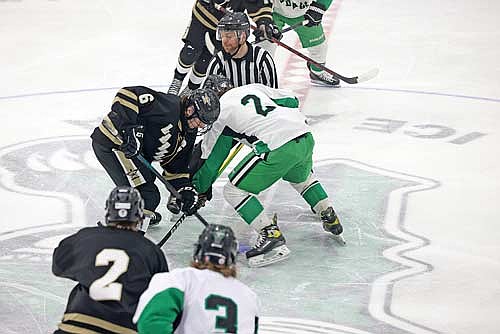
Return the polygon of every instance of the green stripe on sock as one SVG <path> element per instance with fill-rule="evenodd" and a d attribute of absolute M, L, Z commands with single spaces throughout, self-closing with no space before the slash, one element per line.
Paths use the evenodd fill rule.
<path fill-rule="evenodd" d="M 255 196 L 251 196 L 247 202 L 237 210 L 238 214 L 242 217 L 247 224 L 250 225 L 258 215 L 262 212 L 264 208 L 260 202 Z"/>
<path fill-rule="evenodd" d="M 302 195 L 302 196 L 311 207 L 313 207 L 320 201 L 328 197 L 328 196 L 321 184 L 318 181 L 317 183 L 313 185 L 305 191 Z"/>

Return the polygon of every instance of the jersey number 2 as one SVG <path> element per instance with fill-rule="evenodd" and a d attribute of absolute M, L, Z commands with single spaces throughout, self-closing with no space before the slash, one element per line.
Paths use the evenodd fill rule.
<path fill-rule="evenodd" d="M 242 105 L 247 105 L 250 100 L 253 100 L 256 112 L 261 115 L 265 116 L 276 108 L 275 106 L 264 106 L 267 108 L 263 110 L 260 98 L 255 95 L 251 94 L 248 95 L 244 96 L 241 100 Z"/>
<path fill-rule="evenodd" d="M 205 300 L 205 309 L 210 310 L 214 310 L 218 311 L 220 307 L 224 307 L 226 312 L 226 317 L 216 316 L 216 329 L 224 329 L 226 333 L 237 333 L 237 305 L 232 299 L 224 297 L 217 295 L 209 295 Z"/>
<path fill-rule="evenodd" d="M 127 271 L 129 263 L 129 257 L 125 251 L 118 249 L 104 249 L 96 255 L 95 266 L 108 266 L 112 261 L 112 264 L 108 271 L 103 276 L 92 283 L 89 288 L 89 294 L 91 298 L 97 301 L 120 301 L 122 293 L 122 284 L 115 281 L 124 273 Z"/>

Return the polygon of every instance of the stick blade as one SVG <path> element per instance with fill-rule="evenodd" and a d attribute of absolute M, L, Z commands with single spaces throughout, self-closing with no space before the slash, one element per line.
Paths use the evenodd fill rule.
<path fill-rule="evenodd" d="M 357 81 L 358 83 L 363 82 L 370 80 L 374 78 L 378 75 L 379 71 L 379 69 L 378 68 L 374 68 L 369 71 L 365 73 L 360 75 L 357 77 Z"/>

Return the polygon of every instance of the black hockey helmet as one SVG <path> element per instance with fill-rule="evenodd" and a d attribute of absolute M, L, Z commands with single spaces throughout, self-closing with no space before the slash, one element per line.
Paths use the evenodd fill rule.
<path fill-rule="evenodd" d="M 138 190 L 132 187 L 126 186 L 118 186 L 112 190 L 106 202 L 105 222 L 107 226 L 122 223 L 137 223 L 141 224 L 144 217 L 144 202 Z"/>
<path fill-rule="evenodd" d="M 199 236 L 198 241 L 195 245 L 193 256 L 194 262 L 203 264 L 209 262 L 215 265 L 221 265 L 230 266 L 235 263 L 238 249 L 238 243 L 231 228 L 227 226 L 214 224 L 209 224 Z"/>
<path fill-rule="evenodd" d="M 216 37 L 217 35 L 217 40 L 222 40 L 220 32 L 225 31 L 236 31 L 238 39 L 240 38 L 241 32 L 245 32 L 247 40 L 250 35 L 250 23 L 248 17 L 245 13 L 239 12 L 228 12 L 222 17 L 217 26 Z"/>
<path fill-rule="evenodd" d="M 220 106 L 219 99 L 215 91 L 208 89 L 196 89 L 190 93 L 186 100 L 185 105 L 187 107 L 193 105 L 195 110 L 193 114 L 186 118 L 189 119 L 198 117 L 202 122 L 208 126 L 214 123 L 217 119 L 220 113 Z"/>
<path fill-rule="evenodd" d="M 212 74 L 208 76 L 207 77 L 203 85 L 204 90 L 205 89 L 210 89 L 216 92 L 219 97 L 220 97 L 226 92 L 234 87 L 230 80 L 226 77 L 221 75 Z"/>

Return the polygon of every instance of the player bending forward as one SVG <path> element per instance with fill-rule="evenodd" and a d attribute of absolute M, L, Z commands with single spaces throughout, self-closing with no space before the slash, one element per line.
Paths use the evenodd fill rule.
<path fill-rule="evenodd" d="M 222 225 L 208 225 L 201 234 L 195 246 L 191 267 L 187 268 L 175 269 L 169 273 L 158 274 L 153 277 L 148 288 L 141 296 L 134 319 L 137 324 L 139 333 L 160 333 L 169 334 L 174 332 L 178 334 L 234 333 L 247 334 L 258 333 L 258 300 L 256 294 L 248 287 L 236 278 L 236 272 L 235 263 L 238 245 L 233 232 L 230 228 Z"/>
<path fill-rule="evenodd" d="M 281 179 L 289 182 L 319 216 L 325 230 L 335 235 L 336 239 L 343 242 L 341 235 L 343 229 L 325 190 L 312 173 L 314 140 L 304 114 L 300 112 L 298 99 L 289 91 L 271 88 L 260 84 L 253 84 L 227 90 L 230 86 L 226 78 L 219 76 L 217 80 L 207 80 L 204 87 L 215 89 L 221 97 L 220 101 L 221 111 L 218 119 L 203 138 L 201 159 L 207 159 L 193 177 L 193 184 L 200 194 L 209 193 L 211 186 L 217 177 L 217 172 L 230 151 L 233 139 L 237 139 L 251 147 L 253 151 L 244 158 L 229 175 L 229 181 L 224 187 L 223 193 L 226 200 L 246 222 L 259 232 L 259 237 L 254 247 L 245 254 L 251 267 L 262 266 L 283 260 L 291 253 L 285 244 L 285 239 L 277 224 L 276 218 L 272 219 L 264 213 L 264 207 L 256 196 Z M 216 87 L 227 87 L 220 90 Z"/>

